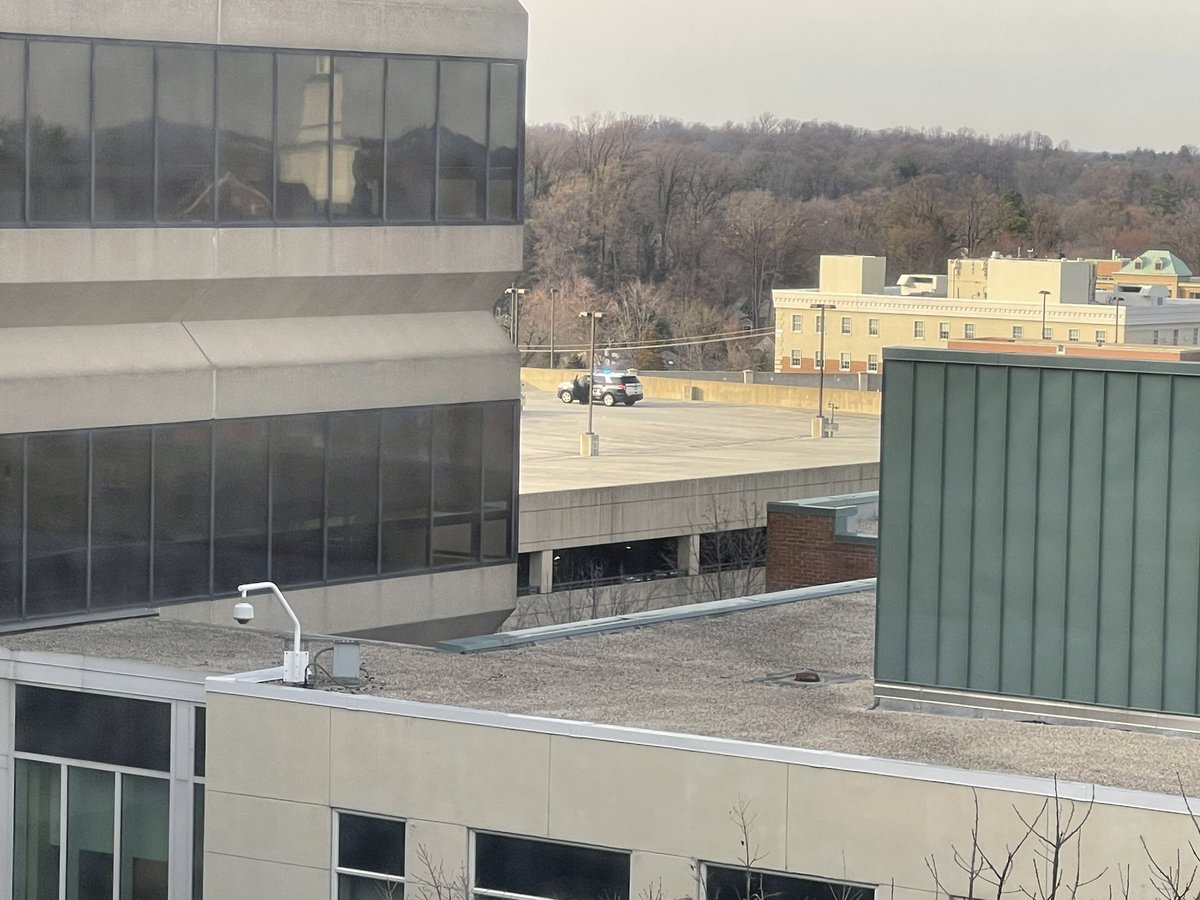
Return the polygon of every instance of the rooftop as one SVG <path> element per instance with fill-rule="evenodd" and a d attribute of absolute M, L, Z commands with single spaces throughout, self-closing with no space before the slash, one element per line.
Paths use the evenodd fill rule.
<path fill-rule="evenodd" d="M 474 655 L 456 655 L 396 645 L 363 643 L 364 693 L 421 702 L 698 735 L 971 769 L 1038 776 L 1172 794 L 1176 789 L 1175 774 L 1200 772 L 1200 740 L 1083 726 L 1061 726 L 872 710 L 873 593 L 859 593 L 809 600 L 723 616 L 673 622 L 636 630 Z M 232 673 L 279 665 L 281 638 L 246 630 L 141 619 L 6 636 L 3 643 L 12 650 L 54 652 L 127 659 L 211 673 Z M 804 685 L 768 677 L 807 668 L 836 677 L 824 684 Z"/>

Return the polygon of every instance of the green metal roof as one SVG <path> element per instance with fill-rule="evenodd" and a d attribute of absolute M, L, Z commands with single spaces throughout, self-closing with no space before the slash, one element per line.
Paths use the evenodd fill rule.
<path fill-rule="evenodd" d="M 1171 252 L 1166 250 L 1149 250 L 1131 260 L 1119 270 L 1117 274 L 1135 275 L 1140 274 L 1158 274 L 1182 277 L 1191 277 L 1193 273 L 1185 263 Z"/>

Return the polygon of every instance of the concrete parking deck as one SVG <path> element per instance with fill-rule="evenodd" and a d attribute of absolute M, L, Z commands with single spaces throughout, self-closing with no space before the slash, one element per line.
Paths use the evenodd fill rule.
<path fill-rule="evenodd" d="M 580 437 L 587 429 L 587 408 L 576 403 L 563 404 L 553 393 L 526 387 L 522 422 L 520 491 L 523 495 L 576 488 L 591 488 L 877 462 L 879 458 L 879 417 L 838 413 L 838 436 L 820 441 L 809 436 L 813 410 L 646 399 L 632 407 L 594 407 L 594 431 L 600 435 L 600 456 L 591 458 L 580 457 Z"/>

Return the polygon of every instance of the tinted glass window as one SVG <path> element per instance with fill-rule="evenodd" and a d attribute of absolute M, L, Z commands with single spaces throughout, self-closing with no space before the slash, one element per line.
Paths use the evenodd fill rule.
<path fill-rule="evenodd" d="M 753 900 L 757 898 L 778 898 L 782 900 L 869 900 L 875 896 L 875 890 L 854 885 L 805 879 L 796 877 L 756 872 L 749 873 L 750 888 L 747 892 L 747 873 L 745 869 L 738 869 L 708 866 L 705 888 L 706 900 Z"/>
<path fill-rule="evenodd" d="M 83 610 L 85 603 L 87 545 L 88 444 L 86 432 L 31 435 L 28 439 L 28 528 L 26 614 L 32 616 L 59 614 Z"/>
<path fill-rule="evenodd" d="M 24 759 L 15 759 L 15 772 L 13 854 L 13 896 L 27 900 L 57 900 L 60 871 L 61 829 L 61 765 Z"/>
<path fill-rule="evenodd" d="M 487 105 L 488 65 L 483 63 L 455 61 L 444 61 L 440 65 L 438 219 L 473 220 L 484 218 L 487 157 Z"/>
<path fill-rule="evenodd" d="M 276 58 L 277 73 L 276 102 L 278 155 L 277 165 L 276 218 L 282 221 L 325 221 L 328 211 L 329 185 L 329 130 L 331 97 L 330 58 L 322 54 L 280 54 Z"/>
<path fill-rule="evenodd" d="M 213 50 L 182 48 L 159 48 L 158 56 L 158 215 L 165 221 L 196 222 L 213 221 L 214 123 L 214 54 Z"/>
<path fill-rule="evenodd" d="M 489 148 L 488 217 L 494 220 L 514 220 L 516 216 L 518 158 L 517 154 L 519 122 L 519 69 L 514 64 L 492 64 L 491 69 L 491 81 L 489 127 Z"/>
<path fill-rule="evenodd" d="M 23 42 L 16 40 L 0 40 L 0 223 L 18 223 L 24 220 L 25 158 L 24 106 L 25 82 L 25 51 Z"/>
<path fill-rule="evenodd" d="M 23 439 L 18 436 L 0 436 L 0 615 L 8 620 L 20 614 L 24 474 L 23 455 Z"/>
<path fill-rule="evenodd" d="M 93 435 L 93 481 L 91 606 L 95 608 L 129 605 L 148 602 L 149 596 L 150 558 L 150 518 L 151 436 L 149 428 L 99 432 Z"/>
<path fill-rule="evenodd" d="M 385 410 L 382 419 L 381 434 L 382 554 L 382 572 L 389 573 L 425 568 L 429 565 L 430 529 L 431 440 L 432 434 L 430 410 L 422 409 Z"/>
<path fill-rule="evenodd" d="M 211 430 L 207 422 L 157 427 L 154 433 L 155 498 L 154 599 L 163 600 L 206 595 L 210 593 L 209 571 L 211 463 Z"/>
<path fill-rule="evenodd" d="M 354 220 L 378 219 L 382 213 L 383 191 L 383 107 L 384 65 L 382 59 L 347 57 L 335 59 L 332 161 L 333 166 L 332 191 L 332 213 L 335 218 Z"/>
<path fill-rule="evenodd" d="M 512 553 L 511 514 L 513 503 L 515 430 L 515 404 L 489 404 L 483 408 L 483 439 L 484 517 L 482 541 L 482 557 L 487 560 L 509 559 Z"/>
<path fill-rule="evenodd" d="M 221 51 L 219 55 L 218 110 L 218 180 L 217 184 L 219 219 L 224 222 L 249 222 L 271 218 L 273 205 L 273 110 L 274 90 L 273 59 L 270 53 Z"/>
<path fill-rule="evenodd" d="M 16 716 L 15 749 L 19 751 L 159 771 L 170 771 L 170 704 L 152 701 L 46 688 L 20 684 L 16 688 Z M 63 728 L 64 721 L 72 724 L 70 728 Z"/>
<path fill-rule="evenodd" d="M 476 834 L 476 887 L 561 900 L 622 900 L 629 896 L 630 856 L 626 853 L 487 834 Z"/>
<path fill-rule="evenodd" d="M 233 592 L 238 584 L 266 579 L 268 571 L 268 515 L 269 420 L 264 419 L 217 420 L 213 426 L 215 470 L 214 575 L 214 591 L 219 594 Z"/>
<path fill-rule="evenodd" d="M 31 41 L 29 45 L 29 80 L 30 216 L 32 221 L 85 223 L 90 220 L 90 49 L 87 43 Z"/>
<path fill-rule="evenodd" d="M 433 191 L 435 166 L 435 136 L 437 105 L 437 62 L 430 60 L 393 60 L 387 63 L 387 216 L 390 221 L 430 221 L 433 216 Z"/>
<path fill-rule="evenodd" d="M 338 867 L 389 875 L 403 876 L 405 851 L 405 822 L 382 819 L 343 813 L 338 818 Z"/>
<path fill-rule="evenodd" d="M 195 734 L 193 755 L 194 759 L 194 776 L 199 777 L 205 777 L 206 749 L 206 708 L 198 706 L 195 710 Z"/>
<path fill-rule="evenodd" d="M 280 584 L 293 585 L 319 582 L 323 577 L 323 548 L 325 449 L 325 417 L 315 415 L 290 417 L 273 420 L 271 437 L 273 522 L 271 571 L 273 580 Z"/>
<path fill-rule="evenodd" d="M 154 98 L 154 55 L 151 47 L 99 44 L 95 46 L 94 75 L 95 181 L 95 221 L 100 222 L 148 222 L 153 220 L 154 145 L 153 126 Z"/>
<path fill-rule="evenodd" d="M 374 412 L 330 414 L 329 420 L 327 534 L 328 545 L 326 578 L 330 580 L 375 574 L 378 570 L 379 448 L 380 415 Z"/>
<path fill-rule="evenodd" d="M 66 867 L 66 897 L 70 900 L 110 900 L 113 896 L 113 868 L 115 793 L 115 773 L 87 768 L 69 767 L 67 775 Z"/>
<path fill-rule="evenodd" d="M 432 556 L 434 565 L 463 565 L 478 560 L 481 492 L 482 414 L 480 405 L 444 406 L 435 414 L 433 456 L 434 463 Z"/>

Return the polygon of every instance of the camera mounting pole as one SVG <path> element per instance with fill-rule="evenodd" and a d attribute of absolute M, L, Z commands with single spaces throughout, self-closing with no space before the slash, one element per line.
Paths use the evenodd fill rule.
<path fill-rule="evenodd" d="M 244 599 L 249 592 L 266 590 L 272 592 L 284 609 L 294 626 L 293 649 L 285 652 L 283 664 L 284 674 L 283 680 L 285 684 L 300 685 L 306 684 L 307 669 L 309 664 L 309 653 L 301 649 L 301 625 L 293 610 L 276 584 L 272 582 L 260 582 L 239 585 L 238 590 Z"/>

